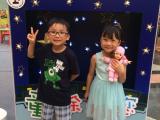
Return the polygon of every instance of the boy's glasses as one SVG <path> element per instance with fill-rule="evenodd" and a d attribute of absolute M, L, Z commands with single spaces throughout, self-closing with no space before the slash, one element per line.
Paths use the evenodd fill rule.
<path fill-rule="evenodd" d="M 56 36 L 57 34 L 61 37 L 65 36 L 65 35 L 69 33 L 65 32 L 60 32 L 52 31 L 48 31 L 48 34 L 52 36 Z"/>

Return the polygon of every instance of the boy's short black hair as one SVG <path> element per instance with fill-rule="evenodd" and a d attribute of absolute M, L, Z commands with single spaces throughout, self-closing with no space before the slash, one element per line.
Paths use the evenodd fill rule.
<path fill-rule="evenodd" d="M 69 24 L 66 20 L 62 18 L 58 18 L 54 17 L 55 18 L 50 19 L 48 23 L 47 29 L 48 31 L 49 27 L 51 27 L 53 24 L 58 23 L 59 23 L 66 26 L 68 34 L 70 30 L 70 25 Z"/>
<path fill-rule="evenodd" d="M 116 24 L 105 24 L 105 25 L 102 32 L 102 37 L 107 37 L 111 39 L 113 39 L 113 33 L 117 39 L 120 40 L 121 40 L 121 26 Z"/>

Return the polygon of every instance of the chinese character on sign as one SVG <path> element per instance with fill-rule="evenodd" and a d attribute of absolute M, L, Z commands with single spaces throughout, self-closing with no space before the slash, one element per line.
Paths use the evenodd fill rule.
<path fill-rule="evenodd" d="M 135 107 L 136 109 L 138 102 L 138 98 L 137 97 L 127 96 L 126 97 L 126 114 L 124 115 L 129 116 L 136 113 Z"/>
<path fill-rule="evenodd" d="M 31 117 L 33 118 L 37 118 L 40 119 L 41 117 L 41 115 L 42 103 L 38 101 L 37 101 L 36 97 L 37 99 L 37 90 L 29 90 L 29 93 L 30 97 L 25 97 L 25 103 L 26 103 L 28 107 L 28 111 L 32 112 L 31 113 Z"/>
<path fill-rule="evenodd" d="M 80 105 L 82 101 L 79 97 L 78 94 L 75 94 L 71 96 L 71 106 L 70 104 L 71 108 L 71 112 L 73 113 L 80 112 L 82 111 L 81 105 Z"/>

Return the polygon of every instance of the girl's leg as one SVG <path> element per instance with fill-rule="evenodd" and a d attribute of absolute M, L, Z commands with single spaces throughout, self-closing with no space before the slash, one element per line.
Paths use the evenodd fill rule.
<path fill-rule="evenodd" d="M 66 106 L 55 106 L 54 105 L 55 113 L 56 120 L 71 120 L 71 116 L 70 105 Z"/>
<path fill-rule="evenodd" d="M 54 112 L 54 107 L 51 105 L 45 104 L 47 103 L 42 103 L 42 116 L 41 114 L 42 120 L 53 120 Z"/>

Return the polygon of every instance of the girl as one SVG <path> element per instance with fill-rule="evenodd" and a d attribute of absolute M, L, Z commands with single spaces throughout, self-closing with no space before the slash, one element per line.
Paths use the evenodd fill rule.
<path fill-rule="evenodd" d="M 123 88 L 122 83 L 124 83 L 126 78 L 126 66 L 120 63 L 119 64 L 119 60 L 113 59 L 111 63 L 112 67 L 118 74 L 118 82 L 110 82 L 108 79 L 108 75 L 106 75 L 106 70 L 108 66 L 102 59 L 104 57 L 111 57 L 116 48 L 120 45 L 121 41 L 120 36 L 120 29 L 118 26 L 112 25 L 105 25 L 105 26 L 102 33 L 100 41 L 101 45 L 102 51 L 97 53 L 92 56 L 90 64 L 89 72 L 87 78 L 85 97 L 85 99 L 87 102 L 87 117 L 93 118 L 93 120 L 124 120 L 125 118 L 125 97 Z M 96 73 L 95 77 L 94 78 L 94 73 Z"/>

